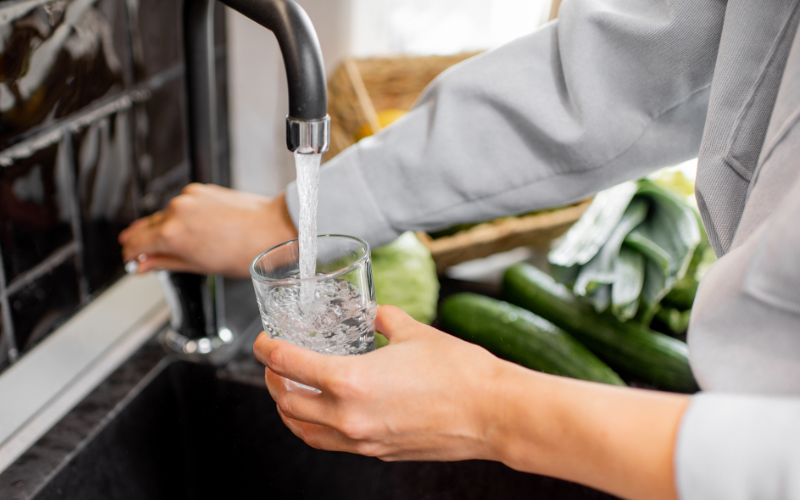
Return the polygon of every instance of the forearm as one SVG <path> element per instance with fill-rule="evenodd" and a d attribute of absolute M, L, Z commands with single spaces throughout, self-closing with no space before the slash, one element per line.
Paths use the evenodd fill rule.
<path fill-rule="evenodd" d="M 658 392 L 619 388 L 556 377 L 526 370 L 509 364 L 498 378 L 493 400 L 494 412 L 487 437 L 495 454 L 495 458 L 516 469 L 560 478 L 588 485 L 626 498 L 637 499 L 677 499 L 674 475 L 674 449 L 681 418 L 689 402 L 688 397 Z"/>

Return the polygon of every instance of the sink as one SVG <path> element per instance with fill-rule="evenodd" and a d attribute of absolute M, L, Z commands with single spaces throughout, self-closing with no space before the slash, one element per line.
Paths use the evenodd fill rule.
<path fill-rule="evenodd" d="M 249 499 L 501 499 L 524 498 L 549 499 L 607 499 L 612 497 L 572 483 L 518 472 L 494 462 L 470 461 L 452 463 L 424 462 L 385 463 L 377 459 L 342 453 L 314 450 L 292 435 L 280 420 L 273 401 L 263 384 L 246 383 L 221 375 L 222 371 L 165 357 L 105 418 L 34 495 L 34 499 Z"/>

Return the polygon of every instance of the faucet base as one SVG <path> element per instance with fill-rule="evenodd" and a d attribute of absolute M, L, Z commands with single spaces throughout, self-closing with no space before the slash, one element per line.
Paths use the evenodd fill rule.
<path fill-rule="evenodd" d="M 221 328 L 216 336 L 191 339 L 177 332 L 169 326 L 159 334 L 159 341 L 165 349 L 183 359 L 194 362 L 216 365 L 226 364 L 236 353 L 240 343 L 234 340 L 237 340 L 229 328 Z"/>

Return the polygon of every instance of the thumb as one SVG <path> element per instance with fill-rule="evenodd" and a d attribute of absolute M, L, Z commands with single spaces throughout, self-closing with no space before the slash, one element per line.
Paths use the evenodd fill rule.
<path fill-rule="evenodd" d="M 383 335 L 392 343 L 405 340 L 409 338 L 413 330 L 421 324 L 413 319 L 406 313 L 399 308 L 394 306 L 379 306 L 375 323 L 376 331 Z"/>

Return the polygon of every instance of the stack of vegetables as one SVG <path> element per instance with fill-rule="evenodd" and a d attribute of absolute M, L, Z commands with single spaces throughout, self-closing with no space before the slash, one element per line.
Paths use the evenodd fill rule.
<path fill-rule="evenodd" d="M 543 372 L 620 385 L 623 378 L 664 390 L 692 392 L 697 389 L 689 364 L 686 343 L 675 337 L 685 332 L 699 278 L 714 258 L 697 213 L 678 191 L 644 178 L 637 182 L 626 183 L 598 194 L 589 209 L 549 257 L 553 277 L 525 263 L 513 266 L 504 275 L 503 292 L 509 303 L 471 294 L 457 294 L 444 301 L 438 318 L 446 331 L 485 347 L 499 356 Z"/>

